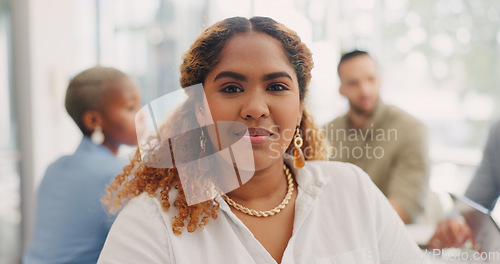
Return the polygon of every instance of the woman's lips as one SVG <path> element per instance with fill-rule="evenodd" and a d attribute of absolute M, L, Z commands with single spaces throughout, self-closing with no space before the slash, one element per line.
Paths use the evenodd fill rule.
<path fill-rule="evenodd" d="M 266 142 L 269 137 L 270 136 L 251 136 L 253 135 L 247 136 L 245 134 L 244 138 L 248 137 L 252 145 L 253 144 L 262 144 Z"/>
<path fill-rule="evenodd" d="M 248 135 L 244 135 L 244 137 L 248 137 L 252 145 L 253 144 L 262 144 L 266 142 L 269 138 L 269 137 L 273 135 L 273 133 L 266 129 L 262 128 L 248 128 Z"/>

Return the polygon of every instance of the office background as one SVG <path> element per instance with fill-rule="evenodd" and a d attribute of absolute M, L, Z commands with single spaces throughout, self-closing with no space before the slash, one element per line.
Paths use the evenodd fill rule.
<path fill-rule="evenodd" d="M 248 17 L 255 15 L 270 16 L 298 32 L 314 54 L 315 65 L 308 103 L 319 124 L 323 124 L 347 110 L 347 103 L 338 93 L 336 66 L 342 52 L 357 48 L 370 51 L 379 63 L 383 79 L 382 98 L 387 102 L 399 106 L 423 121 L 431 132 L 431 155 L 432 161 L 431 188 L 438 194 L 448 191 L 463 193 L 480 159 L 489 125 L 499 117 L 500 81 L 500 1 L 491 0 L 213 0 L 0 0 L 0 263 L 19 263 L 22 249 L 28 245 L 33 221 L 36 189 L 47 166 L 61 155 L 70 154 L 76 147 L 82 135 L 66 113 L 63 104 L 66 86 L 70 78 L 80 71 L 96 64 L 116 67 L 130 74 L 142 88 L 143 104 L 178 88 L 180 58 L 198 34 L 207 26 L 226 17 L 238 15 Z"/>

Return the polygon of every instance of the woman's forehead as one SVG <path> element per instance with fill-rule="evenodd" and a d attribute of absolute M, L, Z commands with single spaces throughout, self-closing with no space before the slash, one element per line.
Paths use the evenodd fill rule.
<path fill-rule="evenodd" d="M 213 70 L 215 71 L 222 70 L 232 70 L 257 68 L 261 71 L 265 72 L 284 71 L 288 72 L 292 75 L 296 75 L 295 74 L 286 55 L 281 43 L 276 39 L 270 36 L 260 32 L 251 31 L 249 32 L 241 33 L 237 34 L 230 39 L 223 49 L 219 58 L 219 62 Z"/>

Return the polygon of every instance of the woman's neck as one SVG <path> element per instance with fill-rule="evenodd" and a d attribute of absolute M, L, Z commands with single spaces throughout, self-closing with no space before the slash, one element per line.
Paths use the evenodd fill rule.
<path fill-rule="evenodd" d="M 285 174 L 283 168 L 283 163 L 278 162 L 267 168 L 255 172 L 252 178 L 242 186 L 235 190 L 228 193 L 228 196 L 239 203 L 252 203 L 271 202 L 275 200 L 281 201 L 287 190 L 287 183 Z M 251 208 L 253 209 L 260 210 L 257 208 Z"/>
<path fill-rule="evenodd" d="M 114 143 L 105 140 L 102 145 L 109 149 L 114 155 L 115 156 L 117 155 L 119 147 L 119 143 L 118 145 L 116 144 L 112 144 Z"/>

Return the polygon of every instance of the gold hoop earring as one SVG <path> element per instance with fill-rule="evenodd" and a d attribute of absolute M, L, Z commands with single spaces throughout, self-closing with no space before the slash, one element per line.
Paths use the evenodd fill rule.
<path fill-rule="evenodd" d="M 210 167 L 210 165 L 208 159 L 204 158 L 207 156 L 206 153 L 206 145 L 207 139 L 205 136 L 204 131 L 205 130 L 201 129 L 200 144 L 200 152 L 198 160 L 198 169 L 201 171 L 205 171 L 203 172 L 209 171 Z"/>
<path fill-rule="evenodd" d="M 293 142 L 294 144 L 294 150 L 293 154 L 294 160 L 293 158 L 294 164 L 294 168 L 301 168 L 305 166 L 305 159 L 301 148 L 303 144 L 303 138 L 301 137 L 299 128 L 297 126 L 296 131 Z"/>

